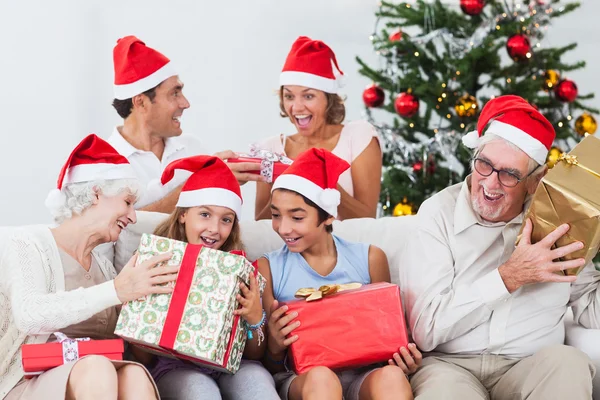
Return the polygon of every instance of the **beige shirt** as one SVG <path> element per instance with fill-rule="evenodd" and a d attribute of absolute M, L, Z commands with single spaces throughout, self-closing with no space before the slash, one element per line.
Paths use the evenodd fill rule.
<path fill-rule="evenodd" d="M 437 194 L 422 204 L 419 211 L 417 228 L 408 240 L 400 270 L 400 280 L 409 326 L 416 344 L 425 352 L 435 351 L 452 354 L 498 354 L 510 357 L 525 357 L 548 345 L 564 343 L 564 320 L 568 305 L 572 306 L 576 322 L 588 328 L 600 328 L 600 303 L 598 285 L 600 274 L 590 262 L 575 283 L 547 283 L 523 286 L 511 295 L 507 290 L 497 269 L 509 259 L 515 248 L 515 242 L 523 220 L 523 212 L 508 223 L 489 223 L 482 220 L 471 208 L 468 178 L 465 182 L 454 185 Z"/>

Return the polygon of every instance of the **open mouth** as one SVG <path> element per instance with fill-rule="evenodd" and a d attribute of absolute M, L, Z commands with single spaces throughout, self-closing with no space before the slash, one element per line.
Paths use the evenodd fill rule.
<path fill-rule="evenodd" d="M 310 123 L 312 119 L 312 116 L 308 115 L 295 115 L 294 117 L 299 127 L 306 128 Z"/>
<path fill-rule="evenodd" d="M 214 245 L 217 241 L 217 239 L 214 239 L 203 236 L 201 236 L 201 239 L 204 245 L 208 247 L 210 247 Z"/>
<path fill-rule="evenodd" d="M 179 126 L 181 122 L 181 116 L 176 116 L 178 117 L 174 117 L 172 118 L 174 122 L 175 121 Z"/>
<path fill-rule="evenodd" d="M 289 245 L 293 245 L 297 243 L 301 238 L 302 237 L 298 237 L 294 238 L 284 238 L 285 243 Z"/>
<path fill-rule="evenodd" d="M 484 188 L 482 187 L 484 198 L 487 202 L 496 202 L 504 197 L 504 194 L 502 193 L 497 193 L 489 192 Z"/>
<path fill-rule="evenodd" d="M 121 221 L 119 219 L 116 223 L 118 227 L 122 230 L 124 230 L 126 228 L 127 224 L 126 224 Z"/>

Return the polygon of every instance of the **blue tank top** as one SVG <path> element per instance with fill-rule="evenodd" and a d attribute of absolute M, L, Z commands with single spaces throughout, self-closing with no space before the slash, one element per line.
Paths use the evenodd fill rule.
<path fill-rule="evenodd" d="M 332 284 L 342 284 L 354 282 L 365 284 L 370 284 L 369 264 L 368 260 L 369 244 L 346 241 L 332 234 L 337 253 L 337 262 L 333 270 L 326 276 L 322 276 L 312 269 L 300 253 L 290 252 L 286 245 L 278 250 L 265 254 L 265 258 L 269 259 L 274 297 L 279 301 L 287 301 L 294 300 L 296 291 L 301 288 L 317 288 L 323 285 Z"/>

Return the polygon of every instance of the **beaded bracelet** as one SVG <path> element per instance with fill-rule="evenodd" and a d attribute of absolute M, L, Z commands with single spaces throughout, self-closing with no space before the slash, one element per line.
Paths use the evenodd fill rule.
<path fill-rule="evenodd" d="M 245 321 L 244 321 L 246 326 L 247 332 L 247 337 L 250 341 L 251 340 L 253 339 L 253 335 L 252 331 L 258 331 L 258 345 L 259 347 L 264 340 L 264 333 L 262 329 L 266 322 L 266 313 L 263 309 L 261 320 L 256 324 L 249 324 Z"/>

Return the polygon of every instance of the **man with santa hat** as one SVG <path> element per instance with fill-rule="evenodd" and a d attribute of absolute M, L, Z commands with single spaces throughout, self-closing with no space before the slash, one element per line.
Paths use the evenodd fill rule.
<path fill-rule="evenodd" d="M 184 171 L 179 171 L 174 180 L 164 187 L 159 181 L 164 169 L 170 162 L 182 158 L 206 153 L 193 136 L 182 135 L 181 115 L 191 105 L 183 94 L 183 85 L 171 61 L 161 53 L 147 46 L 135 36 L 127 36 L 118 40 L 113 52 L 114 69 L 115 73 L 113 106 L 124 121 L 123 126 L 117 126 L 108 141 L 120 154 L 126 157 L 136 171 L 139 180 L 146 188 L 135 207 L 142 210 L 169 213 L 173 211 L 183 183 L 190 175 Z M 257 167 L 249 163 L 227 164 L 240 183 L 261 180 L 260 175 L 248 173 Z M 236 157 L 232 150 L 214 154 L 222 159 Z"/>
<path fill-rule="evenodd" d="M 474 150 L 471 174 L 463 182 L 447 188 L 424 202 L 418 213 L 418 226 L 408 241 L 400 271 L 407 318 L 414 340 L 422 351 L 427 352 L 421 368 L 410 379 L 416 399 L 590 399 L 592 395 L 592 378 L 596 371 L 588 357 L 576 348 L 565 346 L 564 318 L 568 307 L 572 307 L 575 321 L 588 328 L 600 328 L 600 274 L 591 263 L 577 277 L 563 275 L 562 270 L 583 266 L 584 260 L 559 261 L 562 257 L 584 247 L 579 241 L 562 247 L 554 247 L 556 240 L 568 232 L 569 225 L 560 226 L 538 243 L 531 244 L 532 223 L 527 220 L 519 243 L 515 245 L 531 197 L 547 169 L 545 161 L 556 134 L 551 123 L 531 105 L 518 96 L 509 95 L 495 98 L 487 103 L 480 116 L 476 131 L 466 135 L 462 142 Z"/>

